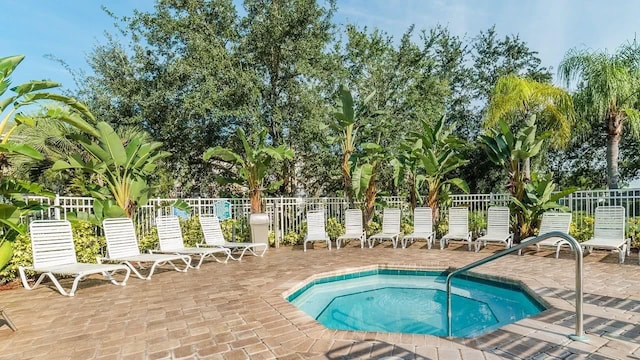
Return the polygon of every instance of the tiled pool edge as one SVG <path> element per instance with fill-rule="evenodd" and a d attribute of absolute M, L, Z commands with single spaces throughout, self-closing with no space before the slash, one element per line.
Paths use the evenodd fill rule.
<path fill-rule="evenodd" d="M 312 275 L 301 281 L 282 293 L 283 300 L 290 302 L 304 292 L 313 286 L 319 284 L 374 275 L 381 274 L 392 274 L 413 275 L 428 275 L 448 273 L 456 269 L 455 267 L 415 266 L 409 265 L 387 264 L 377 264 L 353 268 L 346 268 Z M 470 271 L 465 274 L 460 275 L 459 278 L 469 278 L 477 280 L 486 280 L 494 285 L 501 286 L 508 285 L 521 290 L 528 296 L 542 306 L 541 313 L 551 308 L 553 306 L 541 296 L 534 291 L 523 281 L 501 276 Z"/>

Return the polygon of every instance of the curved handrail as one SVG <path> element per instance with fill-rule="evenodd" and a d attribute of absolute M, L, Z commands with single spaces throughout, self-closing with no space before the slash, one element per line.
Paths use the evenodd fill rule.
<path fill-rule="evenodd" d="M 448 274 L 446 279 L 447 323 L 448 336 L 452 337 L 451 293 L 451 282 L 453 277 L 463 272 L 487 263 L 530 245 L 533 245 L 545 239 L 556 237 L 562 238 L 570 244 L 576 255 L 576 276 L 575 280 L 576 284 L 575 294 L 576 318 L 576 334 L 568 336 L 572 339 L 580 341 L 589 341 L 584 334 L 583 325 L 583 256 L 582 248 L 577 240 L 565 233 L 556 231 L 540 235 L 530 240 L 526 241 L 482 259 L 467 265 Z"/>

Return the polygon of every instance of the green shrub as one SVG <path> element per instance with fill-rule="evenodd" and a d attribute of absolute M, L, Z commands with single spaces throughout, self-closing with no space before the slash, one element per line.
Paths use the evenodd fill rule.
<path fill-rule="evenodd" d="M 305 237 L 294 231 L 288 231 L 283 237 L 280 244 L 284 246 L 291 246 L 299 244 L 304 238 Z"/>
<path fill-rule="evenodd" d="M 13 257 L 6 267 L 0 271 L 0 284 L 12 281 L 19 277 L 18 270 L 18 266 L 30 266 L 33 264 L 32 255 L 31 242 L 28 235 L 18 235 L 13 243 Z M 29 277 L 34 273 L 28 272 Z"/>
<path fill-rule="evenodd" d="M 228 219 L 221 222 L 221 226 L 226 240 L 229 241 L 246 242 L 250 242 L 250 228 L 246 217 L 243 217 L 239 219 Z M 235 232 L 235 239 L 234 236 L 234 230 Z"/>
<path fill-rule="evenodd" d="M 448 232 L 448 217 L 446 216 L 441 216 L 436 225 L 435 223 L 436 238 L 439 239 Z"/>
<path fill-rule="evenodd" d="M 626 236 L 631 239 L 631 247 L 636 248 L 640 247 L 640 218 L 635 217 L 633 218 L 629 218 L 627 223 Z"/>
<path fill-rule="evenodd" d="M 195 216 L 188 219 L 181 219 L 179 220 L 185 246 L 188 247 L 195 247 L 197 243 L 202 243 L 204 240 L 198 216 Z"/>
<path fill-rule="evenodd" d="M 471 211 L 469 217 L 470 215 L 469 224 L 469 229 L 472 233 L 472 236 L 474 239 L 480 236 L 480 234 L 482 231 L 487 229 L 487 215 L 486 211 Z"/>
<path fill-rule="evenodd" d="M 332 241 L 335 241 L 339 236 L 343 235 L 345 231 L 345 227 L 335 218 L 334 217 L 330 217 L 327 221 L 327 233 Z"/>
<path fill-rule="evenodd" d="M 269 246 L 275 246 L 275 232 L 273 231 L 269 231 L 268 236 Z"/>
<path fill-rule="evenodd" d="M 381 224 L 375 221 L 370 221 L 368 227 L 366 234 L 367 236 L 368 237 L 374 234 L 381 232 Z"/>
<path fill-rule="evenodd" d="M 414 228 L 413 225 L 408 222 L 404 222 L 404 220 L 401 224 L 401 230 L 404 235 L 406 235 L 412 233 Z"/>
<path fill-rule="evenodd" d="M 103 251 L 106 247 L 106 241 L 104 236 L 96 236 L 96 227 L 91 223 L 83 221 L 76 221 L 72 223 L 72 228 L 76 253 L 78 262 L 91 263 L 97 263 L 97 257 L 103 256 Z"/>
<path fill-rule="evenodd" d="M 569 231 L 570 235 L 580 242 L 582 242 L 590 239 L 593 235 L 594 217 L 590 216 L 573 216 Z"/>
<path fill-rule="evenodd" d="M 142 253 L 146 253 L 150 250 L 154 250 L 159 248 L 159 240 L 156 227 L 153 227 L 150 233 L 139 237 L 138 241 L 139 243 L 139 248 Z"/>

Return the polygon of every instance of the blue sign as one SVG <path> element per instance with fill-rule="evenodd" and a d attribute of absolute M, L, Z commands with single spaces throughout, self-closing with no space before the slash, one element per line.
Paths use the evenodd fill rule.
<path fill-rule="evenodd" d="M 172 211 L 173 215 L 179 218 L 184 219 L 189 219 L 189 217 L 190 217 L 188 212 L 184 210 L 178 209 L 174 207 L 172 207 Z"/>
<path fill-rule="evenodd" d="M 229 219 L 232 217 L 231 210 L 231 203 L 227 201 L 218 201 L 214 203 L 214 209 L 216 217 L 220 220 L 224 220 Z"/>

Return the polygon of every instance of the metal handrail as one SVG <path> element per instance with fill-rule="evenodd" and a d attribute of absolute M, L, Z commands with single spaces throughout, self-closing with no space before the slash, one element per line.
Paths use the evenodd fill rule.
<path fill-rule="evenodd" d="M 568 336 L 573 340 L 582 341 L 586 342 L 589 339 L 584 335 L 583 324 L 583 255 L 582 248 L 577 240 L 565 233 L 556 231 L 540 235 L 530 240 L 526 241 L 482 259 L 467 265 L 448 274 L 446 281 L 447 318 L 448 336 L 452 337 L 451 291 L 451 282 L 453 277 L 463 272 L 487 263 L 528 246 L 533 245 L 545 239 L 556 237 L 562 238 L 570 244 L 576 255 L 575 302 L 576 310 L 576 334 Z"/>

